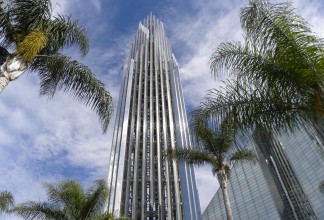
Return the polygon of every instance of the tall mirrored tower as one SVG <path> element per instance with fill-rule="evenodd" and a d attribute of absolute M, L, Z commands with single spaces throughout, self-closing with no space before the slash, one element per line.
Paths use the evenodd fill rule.
<path fill-rule="evenodd" d="M 111 190 L 108 200 L 108 210 L 117 211 L 120 215 L 127 216 L 133 219 L 179 219 L 192 220 L 201 219 L 199 201 L 193 167 L 181 162 L 166 160 L 164 152 L 167 147 L 177 147 L 186 148 L 191 147 L 186 114 L 179 74 L 179 67 L 170 47 L 168 40 L 165 35 L 163 24 L 151 14 L 143 21 L 139 23 L 139 27 L 129 55 L 125 62 L 116 117 L 109 167 L 108 184 Z"/>

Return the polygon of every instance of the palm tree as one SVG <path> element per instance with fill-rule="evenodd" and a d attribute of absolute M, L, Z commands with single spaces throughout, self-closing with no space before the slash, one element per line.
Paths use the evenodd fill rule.
<path fill-rule="evenodd" d="M 238 123 L 242 131 L 259 124 L 279 131 L 295 129 L 300 124 L 313 123 L 319 120 L 324 114 L 324 94 L 323 90 L 324 66 L 324 42 L 311 31 L 306 21 L 298 14 L 289 1 L 284 3 L 272 4 L 265 0 L 250 0 L 248 6 L 241 9 L 241 25 L 245 38 L 245 43 L 225 42 L 219 45 L 211 58 L 211 66 L 212 74 L 216 77 L 220 74 L 228 73 L 237 76 L 234 80 L 226 83 L 225 88 L 216 90 L 211 90 L 205 100 L 199 107 L 199 114 L 203 118 L 212 116 L 223 117 L 231 115 L 233 122 Z"/>
<path fill-rule="evenodd" d="M 79 26 L 78 21 L 74 20 L 69 17 L 58 14 L 54 16 L 52 14 L 51 0 L 12 0 L 8 1 L 0 1 L 0 94 L 9 82 L 15 80 L 27 70 L 31 70 L 39 75 L 40 81 L 40 94 L 52 97 L 58 89 L 70 94 L 82 103 L 96 111 L 102 125 L 103 132 L 107 131 L 108 124 L 113 110 L 112 99 L 109 93 L 101 82 L 97 80 L 88 67 L 80 63 L 61 53 L 62 49 L 70 47 L 74 45 L 78 47 L 81 55 L 86 56 L 89 46 L 85 28 Z"/>
<path fill-rule="evenodd" d="M 190 164 L 199 165 L 209 164 L 212 168 L 212 173 L 217 176 L 223 196 L 227 219 L 232 220 L 233 218 L 229 199 L 227 191 L 227 185 L 230 174 L 230 169 L 232 162 L 239 161 L 257 162 L 257 156 L 252 150 L 235 148 L 233 144 L 233 136 L 236 132 L 236 129 L 225 120 L 221 125 L 219 131 L 217 132 L 208 127 L 206 121 L 198 121 L 193 117 L 191 123 L 192 133 L 194 134 L 196 141 L 201 146 L 192 149 L 186 148 L 180 148 L 168 149 L 167 154 L 169 158 L 183 160 Z"/>
<path fill-rule="evenodd" d="M 8 212 L 8 210 L 12 207 L 14 203 L 14 199 L 11 193 L 7 191 L 0 191 L 0 213 L 4 212 Z"/>
<path fill-rule="evenodd" d="M 94 185 L 85 192 L 80 184 L 73 180 L 66 180 L 68 181 L 63 181 L 57 184 L 44 184 L 48 198 L 48 201 L 44 202 L 39 202 L 29 201 L 16 206 L 10 211 L 21 216 L 26 219 L 41 219 L 64 220 L 111 220 L 115 219 L 113 214 L 108 212 L 102 213 L 108 194 L 108 190 L 106 182 L 103 180 L 99 180 L 95 181 Z"/>

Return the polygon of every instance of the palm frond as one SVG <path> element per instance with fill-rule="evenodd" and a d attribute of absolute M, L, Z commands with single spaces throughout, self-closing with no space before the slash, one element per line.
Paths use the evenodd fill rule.
<path fill-rule="evenodd" d="M 296 11 L 289 2 L 272 4 L 264 0 L 250 0 L 248 6 L 241 10 L 241 23 L 245 36 L 246 43 L 222 43 L 211 57 L 211 65 L 212 73 L 216 76 L 221 73 L 227 71 L 238 76 L 237 81 L 226 85 L 225 92 L 220 90 L 211 90 L 209 95 L 199 107 L 199 117 L 205 118 L 209 117 L 218 121 L 225 117 L 232 117 L 232 121 L 240 125 L 241 130 L 251 129 L 257 124 L 265 124 L 268 128 L 272 127 L 279 132 L 293 129 L 304 123 L 311 123 L 317 120 L 324 113 L 324 85 L 324 42 L 312 33 L 307 23 Z"/>
<path fill-rule="evenodd" d="M 312 33 L 309 26 L 305 20 L 298 14 L 289 1 L 281 3 L 272 4 L 267 1 L 261 0 L 251 0 L 249 6 L 241 9 L 241 20 L 242 28 L 246 36 L 246 42 L 257 46 L 262 53 L 267 53 L 267 51 L 273 51 L 273 56 L 276 62 L 280 63 L 281 66 L 288 65 L 290 69 L 294 69 L 298 76 L 316 83 L 323 79 L 323 71 L 318 69 L 318 60 L 323 59 L 324 49 L 323 41 Z"/>
<path fill-rule="evenodd" d="M 215 163 L 215 158 L 214 158 L 209 154 L 208 153 L 203 151 L 204 150 L 196 150 L 184 148 L 179 148 L 171 149 L 173 148 L 168 148 L 167 153 L 167 157 L 174 159 L 180 160 L 181 161 L 185 161 L 190 164 L 196 165 L 211 164 Z"/>
<path fill-rule="evenodd" d="M 64 213 L 56 206 L 52 204 L 39 202 L 28 201 L 28 202 L 23 203 L 16 206 L 10 211 L 28 220 L 37 219 L 41 219 L 39 220 L 46 219 L 53 220 L 57 219 L 64 220 L 68 220 L 68 219 Z"/>
<path fill-rule="evenodd" d="M 12 207 L 14 203 L 14 199 L 11 193 L 7 191 L 0 191 L 0 213 L 3 212 L 7 211 Z"/>
<path fill-rule="evenodd" d="M 5 62 L 7 57 L 9 54 L 9 53 L 5 48 L 0 46 L 0 65 L 1 65 Z"/>
<path fill-rule="evenodd" d="M 289 89 L 294 89 L 301 93 L 304 91 L 313 90 L 316 79 L 310 77 L 301 70 L 306 69 L 299 66 L 293 65 L 291 60 L 287 60 L 287 63 L 283 63 L 283 57 L 277 60 L 273 57 L 273 53 L 270 51 L 263 53 L 248 45 L 243 45 L 239 42 L 235 43 L 226 42 L 220 44 L 212 55 L 210 60 L 211 62 L 211 71 L 215 77 L 222 73 L 226 73 L 226 72 L 237 75 L 238 79 L 244 78 L 250 82 L 250 84 L 263 83 L 267 83 L 269 86 L 274 85 Z M 292 59 L 291 53 L 286 58 Z"/>
<path fill-rule="evenodd" d="M 50 54 L 57 53 L 60 48 L 65 47 L 69 47 L 75 45 L 79 47 L 79 51 L 82 56 L 84 56 L 88 53 L 89 47 L 89 41 L 86 32 L 85 28 L 78 25 L 78 20 L 74 20 L 69 17 L 62 16 L 58 14 L 53 20 L 49 20 L 46 27 L 46 32 L 49 39 L 48 44 L 44 51 L 45 54 Z"/>
<path fill-rule="evenodd" d="M 96 220 L 117 220 L 124 219 L 124 218 L 115 218 L 115 215 L 112 213 L 108 212 L 104 212 L 103 214 L 96 216 L 91 219 Z M 127 220 L 130 218 L 125 218 L 125 219 L 125 220 L 127 219 Z"/>
<path fill-rule="evenodd" d="M 45 26 L 47 22 L 51 17 L 51 0 L 12 0 L 10 4 L 10 15 L 14 24 L 15 28 L 18 33 L 23 33 L 27 34 L 32 31 L 37 31 L 41 29 Z"/>
<path fill-rule="evenodd" d="M 217 121 L 213 124 L 219 123 L 220 119 L 227 117 L 234 124 L 238 125 L 241 131 L 246 131 L 252 128 L 257 124 L 264 124 L 265 126 L 272 127 L 277 131 L 284 130 L 291 130 L 298 125 L 305 123 L 309 123 L 316 120 L 317 116 L 317 111 L 323 111 L 323 109 L 314 109 L 314 99 L 307 100 L 302 95 L 298 96 L 294 91 L 273 88 L 268 89 L 266 85 L 260 85 L 256 88 L 252 88 L 245 81 L 236 81 L 226 83 L 226 87 L 219 90 L 215 89 L 209 91 L 209 94 L 197 109 L 194 116 L 197 120 L 206 118 Z"/>
<path fill-rule="evenodd" d="M 68 180 L 53 184 L 44 183 L 44 185 L 48 198 L 48 202 L 37 202 L 29 201 L 18 205 L 9 211 L 15 213 L 26 219 L 38 219 L 61 220 L 82 219 L 105 220 L 114 220 L 114 215 L 108 212 L 102 213 L 103 207 L 107 197 L 108 191 L 107 186 L 104 180 L 97 180 L 93 187 L 89 188 L 85 196 L 83 188 L 79 183 L 73 180 Z"/>
<path fill-rule="evenodd" d="M 0 11 L 0 36 L 3 42 L 3 46 L 7 46 L 14 42 L 18 45 L 28 37 L 31 33 L 40 32 L 44 32 L 48 39 L 46 47 L 43 50 L 41 54 L 46 55 L 54 54 L 64 47 L 69 47 L 74 45 L 78 46 L 81 55 L 85 56 L 89 49 L 89 44 L 85 28 L 79 25 L 77 19 L 72 19 L 68 16 L 57 15 L 52 20 L 51 13 L 51 0 L 14 0 L 6 4 L 1 4 Z"/>
<path fill-rule="evenodd" d="M 100 121 L 102 125 L 102 129 L 104 133 L 107 131 L 108 126 L 113 110 L 112 98 L 109 93 L 105 88 L 104 84 L 97 80 L 88 67 L 78 62 L 73 60 L 69 57 L 62 55 L 57 55 L 49 57 L 39 57 L 32 63 L 31 68 L 37 71 L 41 80 L 40 94 L 52 97 L 58 89 L 70 94 L 83 104 L 90 107 L 97 112 Z"/>
<path fill-rule="evenodd" d="M 210 126 L 209 122 L 213 122 L 207 118 L 197 117 L 200 115 L 199 108 L 190 113 L 190 130 L 194 139 L 198 145 L 200 145 L 202 149 L 210 154 L 214 155 L 218 157 L 224 152 L 225 152 L 231 147 L 232 141 L 232 136 L 234 131 L 232 126 L 227 128 L 224 123 L 220 123 L 220 126 L 215 126 L 217 127 Z"/>
<path fill-rule="evenodd" d="M 230 159 L 232 161 L 243 161 L 255 163 L 257 162 L 258 158 L 256 154 L 253 150 L 245 149 L 244 149 L 234 152 Z"/>
<path fill-rule="evenodd" d="M 214 133 L 208 128 L 208 124 L 205 122 L 201 120 L 191 124 L 191 128 L 190 130 L 194 138 L 197 143 L 202 145 L 204 149 L 211 151 L 215 150 L 212 148 L 215 142 Z"/>
<path fill-rule="evenodd" d="M 107 183 L 103 180 L 97 180 L 94 185 L 94 186 L 89 189 L 86 194 L 86 201 L 82 211 L 82 216 L 93 217 L 93 216 L 97 216 L 104 207 L 106 200 L 108 196 L 108 190 Z M 109 216 L 111 215 L 106 215 Z"/>
<path fill-rule="evenodd" d="M 80 184 L 73 180 L 69 180 L 61 182 L 58 184 L 54 184 L 44 183 L 44 189 L 45 187 L 50 202 L 55 206 L 60 207 L 64 207 L 64 214 L 67 216 L 76 218 L 81 215 L 80 214 L 84 205 L 85 196 L 83 192 L 83 190 Z"/>
<path fill-rule="evenodd" d="M 0 36 L 1 46 L 6 47 L 7 47 L 11 46 L 14 42 L 13 38 L 14 30 L 10 16 L 10 13 L 8 4 L 3 2 L 4 1 L 0 1 Z"/>
<path fill-rule="evenodd" d="M 241 13 L 240 15 L 242 28 L 245 34 L 247 39 L 261 45 L 268 46 L 275 46 L 279 42 L 285 41 L 289 43 L 293 43 L 288 38 L 293 36 L 294 32 L 297 35 L 293 37 L 298 37 L 302 38 L 306 34 L 311 32 L 308 24 L 302 17 L 298 15 L 290 2 L 285 2 L 277 3 L 273 4 L 267 1 L 263 0 L 250 0 L 248 6 L 241 9 Z"/>

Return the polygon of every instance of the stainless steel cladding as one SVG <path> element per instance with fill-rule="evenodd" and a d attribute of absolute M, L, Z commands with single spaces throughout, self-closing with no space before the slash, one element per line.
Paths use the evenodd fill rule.
<path fill-rule="evenodd" d="M 186 114 L 179 74 L 179 68 L 164 32 L 163 24 L 151 14 L 140 24 L 128 58 L 125 63 L 116 117 L 111 154 L 108 181 L 110 192 L 108 203 L 108 209 L 133 219 L 179 219 L 192 220 L 201 219 L 200 208 L 193 167 L 181 162 L 166 160 L 164 151 L 169 147 L 191 148 Z"/>

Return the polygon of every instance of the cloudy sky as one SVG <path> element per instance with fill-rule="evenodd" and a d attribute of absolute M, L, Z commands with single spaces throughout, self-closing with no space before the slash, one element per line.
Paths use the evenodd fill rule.
<path fill-rule="evenodd" d="M 17 202 L 29 200 L 42 200 L 46 198 L 41 186 L 42 182 L 55 182 L 66 179 L 76 179 L 86 186 L 90 185 L 94 180 L 107 177 L 112 134 L 113 118 L 107 135 L 102 135 L 96 114 L 72 99 L 68 95 L 59 93 L 51 100 L 39 96 L 39 81 L 36 74 L 28 72 L 12 83 L 7 88 L 0 96 L 0 190 L 7 189 L 13 193 Z M 86 58 L 80 59 L 73 48 L 65 52 L 88 65 L 100 80 L 106 84 L 113 97 L 116 106 L 118 98 L 119 85 L 123 63 L 126 57 L 137 29 L 139 21 L 144 19 L 152 11 L 165 25 L 166 32 L 180 66 L 180 72 L 184 93 L 184 97 L 188 112 L 198 105 L 209 88 L 219 87 L 221 83 L 211 78 L 208 66 L 209 57 L 220 42 L 242 40 L 239 19 L 239 9 L 249 1 L 239 0 L 172 0 L 53 0 L 53 11 L 72 16 L 79 19 L 80 24 L 85 26 L 88 32 L 90 40 L 90 51 Z M 294 4 L 306 20 L 311 24 L 314 31 L 324 38 L 324 2 L 320 0 L 297 0 Z M 217 180 L 211 175 L 209 167 L 196 169 L 196 176 L 201 203 L 201 208 L 203 211 L 218 188 Z M 14 216 L 7 216 L 6 219 L 20 219 Z"/>

